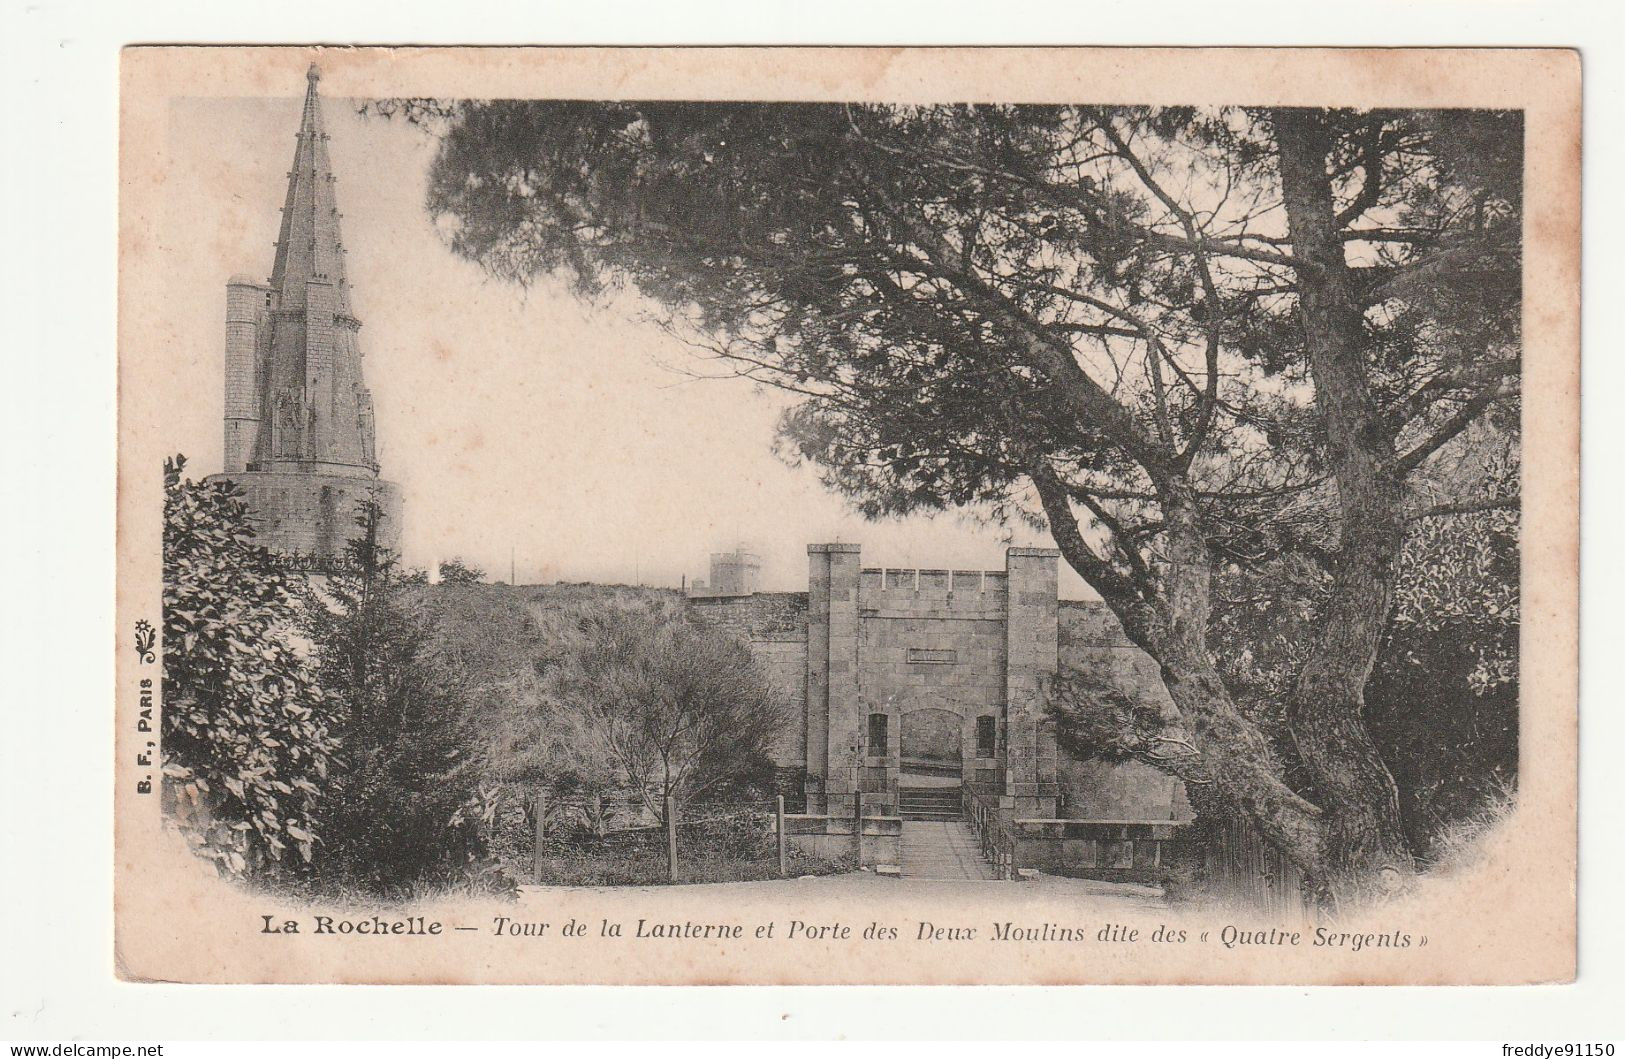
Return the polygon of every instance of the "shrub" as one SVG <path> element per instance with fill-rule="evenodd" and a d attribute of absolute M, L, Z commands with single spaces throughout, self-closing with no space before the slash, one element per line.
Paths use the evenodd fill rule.
<path fill-rule="evenodd" d="M 324 884 L 356 885 L 376 894 L 402 895 L 419 888 L 443 889 L 449 882 L 479 878 L 484 874 L 486 818 L 492 807 L 481 788 L 459 686 L 434 666 L 426 648 L 431 638 L 428 620 L 403 589 L 393 555 L 376 543 L 378 508 L 368 504 L 357 520 L 359 535 L 349 546 L 346 567 L 331 575 L 310 608 L 310 632 L 319 649 L 321 682 L 339 706 L 337 727 L 342 741 L 319 817 L 320 843 L 313 867 Z"/>
<path fill-rule="evenodd" d="M 574 648 L 550 671 L 551 687 L 565 714 L 645 800 L 651 812 L 663 821 L 667 799 L 694 802 L 727 788 L 737 793 L 745 787 L 771 782 L 772 767 L 767 754 L 785 721 L 785 706 L 743 644 L 728 636 L 635 609 L 594 613 L 582 619 Z"/>
<path fill-rule="evenodd" d="M 163 769 L 165 802 L 193 847 L 226 874 L 240 876 L 268 872 L 294 857 L 307 862 L 313 854 L 313 812 L 336 745 L 330 726 L 330 707 L 293 635 L 300 617 L 301 587 L 273 565 L 258 543 L 241 494 L 229 482 L 198 483 L 183 479 L 184 456 L 165 461 L 163 548 Z"/>

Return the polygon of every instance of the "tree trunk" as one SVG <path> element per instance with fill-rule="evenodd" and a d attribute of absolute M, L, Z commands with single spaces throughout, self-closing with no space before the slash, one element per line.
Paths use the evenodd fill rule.
<path fill-rule="evenodd" d="M 1321 811 L 1284 783 L 1282 767 L 1260 728 L 1237 708 L 1210 659 L 1192 654 L 1180 644 L 1161 651 L 1160 666 L 1162 678 L 1199 750 L 1204 771 L 1212 777 L 1217 798 L 1257 828 L 1261 835 L 1308 875 L 1319 873 L 1324 844 Z"/>
<path fill-rule="evenodd" d="M 1264 835 L 1306 873 L 1316 872 L 1323 851 L 1319 810 L 1285 784 L 1280 763 L 1263 732 L 1237 708 L 1213 661 L 1205 638 L 1211 616 L 1210 586 L 1213 562 L 1194 500 L 1183 485 L 1165 493 L 1163 504 L 1168 557 L 1164 578 L 1167 613 L 1161 628 L 1145 630 L 1170 695 L 1183 716 L 1220 797 L 1252 821 Z"/>
<path fill-rule="evenodd" d="M 1341 537 L 1333 563 L 1331 590 L 1313 652 L 1298 677 L 1288 716 L 1294 740 L 1314 783 L 1325 817 L 1324 870 L 1315 881 L 1340 898 L 1415 870 L 1399 815 L 1397 788 L 1365 727 L 1363 690 L 1375 663 L 1388 616 L 1404 533 L 1403 484 L 1395 466 L 1394 437 L 1383 423 L 1369 384 L 1364 322 L 1353 293 L 1338 226 L 1332 184 L 1326 168 L 1333 136 L 1319 112 L 1283 108 L 1274 112 L 1283 197 L 1293 255 L 1309 263 L 1297 272 L 1299 309 L 1330 468 L 1337 483 Z"/>
<path fill-rule="evenodd" d="M 1101 571 L 1101 564 L 1083 538 L 1066 498 L 1042 474 L 1034 478 L 1052 533 L 1064 557 L 1097 590 L 1122 623 L 1127 636 L 1159 663 L 1162 680 L 1199 753 L 1203 772 L 1212 780 L 1214 797 L 1234 813 L 1251 821 L 1262 835 L 1308 875 L 1319 873 L 1322 850 L 1321 811 L 1284 783 L 1283 770 L 1263 731 L 1238 709 L 1211 658 L 1205 639 L 1211 614 L 1210 588 L 1212 563 L 1198 512 L 1187 483 L 1178 483 L 1164 490 L 1164 515 L 1169 551 L 1161 596 L 1155 603 L 1128 595 L 1126 589 Z"/>

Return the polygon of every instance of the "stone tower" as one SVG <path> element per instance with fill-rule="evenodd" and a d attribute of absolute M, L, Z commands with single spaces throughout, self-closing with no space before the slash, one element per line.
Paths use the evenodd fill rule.
<path fill-rule="evenodd" d="M 227 284 L 223 472 L 213 478 L 233 482 L 243 490 L 262 542 L 274 552 L 322 564 L 342 555 L 346 541 L 355 535 L 359 504 L 371 499 L 382 508 L 381 543 L 398 548 L 402 502 L 398 486 L 379 477 L 372 396 L 364 384 L 359 334 L 361 323 L 352 310 L 340 221 L 318 90 L 320 74 L 313 64 L 307 74 L 307 87 L 270 278 L 264 285 L 239 274 Z"/>
<path fill-rule="evenodd" d="M 709 591 L 716 595 L 751 595 L 759 589 L 761 562 L 760 556 L 750 549 L 742 545 L 732 551 L 711 554 Z"/>

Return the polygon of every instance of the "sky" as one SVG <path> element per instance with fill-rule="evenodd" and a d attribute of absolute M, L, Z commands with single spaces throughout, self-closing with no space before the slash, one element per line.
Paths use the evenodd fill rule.
<path fill-rule="evenodd" d="M 553 281 L 524 290 L 493 280 L 446 249 L 423 205 L 433 138 L 402 122 L 359 115 L 358 101 L 328 98 L 324 110 L 367 382 L 374 395 L 382 475 L 401 484 L 405 498 L 403 560 L 421 568 L 455 556 L 486 569 L 491 579 L 531 583 L 593 581 L 671 586 L 708 576 L 708 555 L 744 541 L 762 555 L 764 589 L 805 590 L 809 542 L 858 542 L 865 566 L 1002 569 L 1006 544 L 1053 546 L 1046 533 L 987 525 L 958 513 L 870 523 L 818 482 L 815 468 L 790 466 L 772 453 L 775 422 L 789 397 L 739 379 L 694 379 L 705 363 L 650 321 L 650 308 L 633 293 L 590 306 Z M 176 398 L 166 433 L 195 476 L 220 469 L 225 286 L 230 275 L 268 276 L 305 85 L 302 78 L 283 99 L 183 98 L 172 103 L 168 136 L 166 261 Z M 1061 596 L 1090 599 L 1094 593 L 1062 562 Z"/>

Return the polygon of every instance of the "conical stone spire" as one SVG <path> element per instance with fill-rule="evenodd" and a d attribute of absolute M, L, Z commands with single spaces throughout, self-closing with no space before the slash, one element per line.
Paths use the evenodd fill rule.
<path fill-rule="evenodd" d="M 318 89 L 320 73 L 313 65 L 307 75 L 307 86 L 270 281 L 271 333 L 264 407 L 256 452 L 260 465 L 313 464 L 336 473 L 377 473 L 371 396 L 364 386 L 358 334 L 361 325 L 351 308 L 336 193 Z"/>
<path fill-rule="evenodd" d="M 283 309 L 303 307 L 306 283 L 314 279 L 330 283 L 338 294 L 340 311 L 350 313 L 340 220 L 318 88 L 321 73 L 313 63 L 307 74 L 307 87 L 284 207 L 270 284 L 279 294 Z"/>
<path fill-rule="evenodd" d="M 386 509 L 385 544 L 398 534 L 399 498 L 395 485 L 379 480 L 372 399 L 363 379 L 358 320 L 352 310 L 336 191 L 319 93 L 320 72 L 313 64 L 307 73 L 307 84 L 269 282 L 265 286 L 237 277 L 228 284 L 225 407 L 225 474 L 244 488 L 271 548 L 326 560 L 339 555 L 353 530 L 354 507 L 363 499 L 377 499 Z"/>

